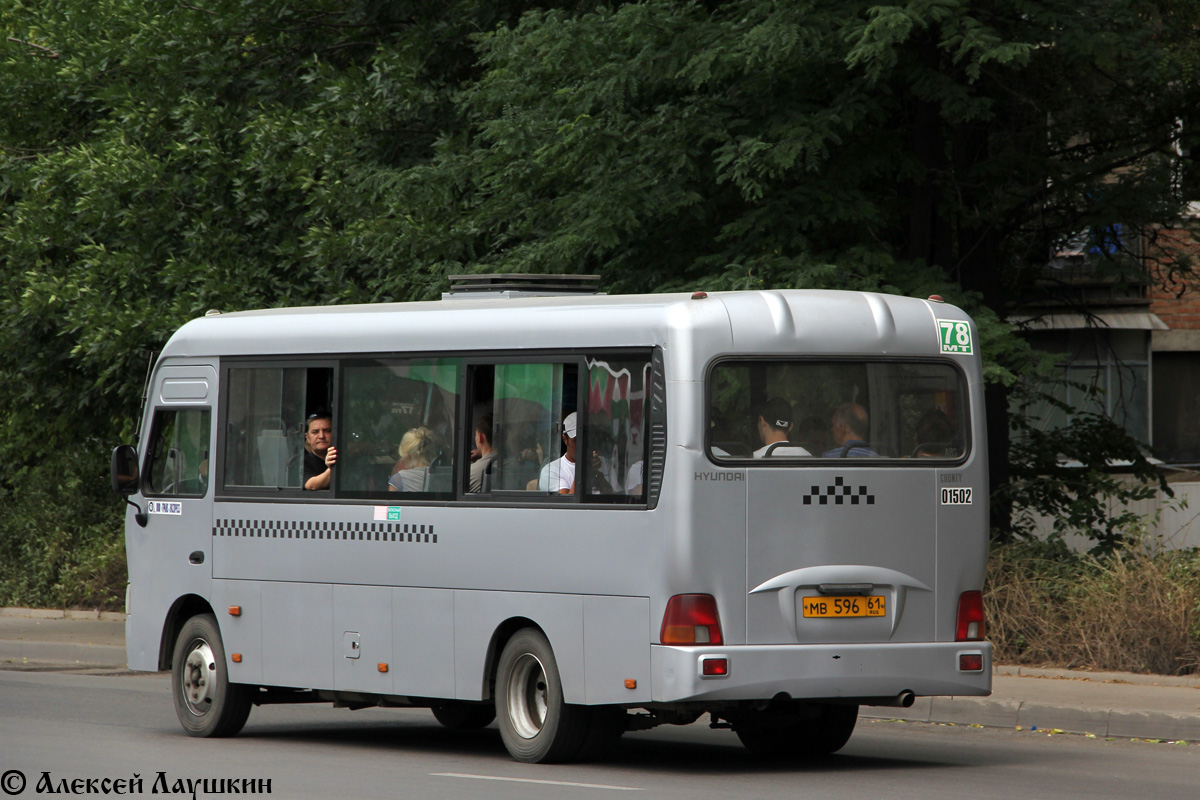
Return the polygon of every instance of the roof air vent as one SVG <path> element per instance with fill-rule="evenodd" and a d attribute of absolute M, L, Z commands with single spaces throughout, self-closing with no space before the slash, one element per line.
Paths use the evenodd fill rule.
<path fill-rule="evenodd" d="M 505 298 L 576 295 L 603 295 L 599 288 L 600 275 L 569 275 L 513 273 L 496 273 L 492 274 L 450 275 L 451 287 L 449 292 L 443 293 L 442 299 Z"/>

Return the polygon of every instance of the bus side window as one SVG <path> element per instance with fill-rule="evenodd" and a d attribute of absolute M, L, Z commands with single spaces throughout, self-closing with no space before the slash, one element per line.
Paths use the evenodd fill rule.
<path fill-rule="evenodd" d="M 477 491 L 490 492 L 530 491 L 548 495 L 558 495 L 560 460 L 563 455 L 562 419 L 570 409 L 564 398 L 574 398 L 578 369 L 574 364 L 556 363 L 517 363 L 477 366 L 474 371 L 476 392 L 473 426 L 486 417 L 491 422 L 490 453 L 481 454 L 481 460 L 488 459 L 482 470 L 476 461 L 475 472 L 481 473 Z"/>
<path fill-rule="evenodd" d="M 588 384 L 585 444 L 588 453 L 580 455 L 579 460 L 587 472 L 587 483 L 593 500 L 613 502 L 643 502 L 645 497 L 643 481 L 645 462 L 649 380 L 651 364 L 648 358 L 631 358 L 627 356 L 592 356 L 587 359 Z"/>
<path fill-rule="evenodd" d="M 207 490 L 209 473 L 209 440 L 211 412 L 208 408 L 191 408 L 187 409 L 160 409 L 155 412 L 150 439 L 151 444 L 147 467 L 147 494 L 190 497 L 203 497 Z"/>
<path fill-rule="evenodd" d="M 306 417 L 311 413 L 331 406 L 332 368 L 280 367 L 230 367 L 226 383 L 227 398 L 224 423 L 224 485 L 228 488 L 246 489 L 255 487 L 300 489 L 303 485 L 304 435 Z M 333 442 L 337 445 L 339 433 L 335 427 Z"/>
<path fill-rule="evenodd" d="M 453 490 L 454 443 L 460 360 L 456 358 L 434 359 L 383 359 L 346 362 L 342 369 L 343 407 L 339 429 L 334 430 L 334 444 L 338 449 L 338 465 L 335 472 L 338 497 L 372 497 L 398 500 L 419 499 L 421 494 L 444 494 Z M 397 491 L 409 496 L 398 498 Z"/>

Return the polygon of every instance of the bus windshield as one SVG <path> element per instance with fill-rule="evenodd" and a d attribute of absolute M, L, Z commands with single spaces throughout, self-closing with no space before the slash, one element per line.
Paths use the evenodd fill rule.
<path fill-rule="evenodd" d="M 771 465 L 811 463 L 811 459 L 935 459 L 960 462 L 969 451 L 967 392 L 963 373 L 951 363 L 937 361 L 845 360 L 725 360 L 713 366 L 709 383 L 707 452 L 715 461 L 747 459 L 751 465 L 771 458 Z"/>

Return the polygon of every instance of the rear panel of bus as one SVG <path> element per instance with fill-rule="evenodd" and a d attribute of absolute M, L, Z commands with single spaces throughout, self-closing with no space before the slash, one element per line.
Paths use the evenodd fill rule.
<path fill-rule="evenodd" d="M 987 694 L 990 690 L 990 645 L 982 640 L 981 593 L 986 563 L 988 506 L 981 378 L 973 324 L 958 309 L 910 299 L 841 294 L 817 306 L 799 294 L 727 296 L 734 346 L 699 366 L 703 388 L 682 381 L 668 385 L 678 409 L 703 405 L 702 416 L 690 424 L 702 431 L 702 445 L 677 452 L 668 477 L 672 490 L 692 498 L 679 524 L 691 546 L 692 591 L 714 593 L 723 637 L 721 647 L 665 649 L 655 655 L 664 687 L 661 700 L 769 698 L 781 693 L 796 697 L 887 703 L 905 695 Z M 786 433 L 786 443 L 766 449 L 763 424 Z M 704 659 L 726 657 L 718 675 L 704 675 Z M 848 438 L 838 419 L 849 415 L 860 430 Z M 726 565 L 745 565 L 735 576 Z"/>

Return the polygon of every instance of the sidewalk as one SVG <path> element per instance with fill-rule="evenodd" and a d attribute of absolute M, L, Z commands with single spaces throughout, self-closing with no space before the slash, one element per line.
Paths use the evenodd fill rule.
<path fill-rule="evenodd" d="M 126 664 L 123 613 L 68 611 L 12 608 L 0 608 L 0 669 L 123 668 Z"/>
<path fill-rule="evenodd" d="M 1200 676 L 1179 677 L 997 666 L 993 675 L 993 694 L 989 697 L 951 697 L 919 698 L 910 709 L 864 707 L 860 713 L 865 717 L 1031 729 L 1111 737 L 1200 742 Z"/>
<path fill-rule="evenodd" d="M 986 698 L 966 697 L 919 698 L 911 709 L 862 707 L 863 717 L 1031 729 L 1112 737 L 1200 742 L 1200 675 L 1182 678 L 1124 673 L 1103 673 L 999 666 L 995 669 L 992 695 Z M 72 612 L 0 608 L 0 669 L 120 669 L 126 665 L 124 642 L 124 613 Z"/>

